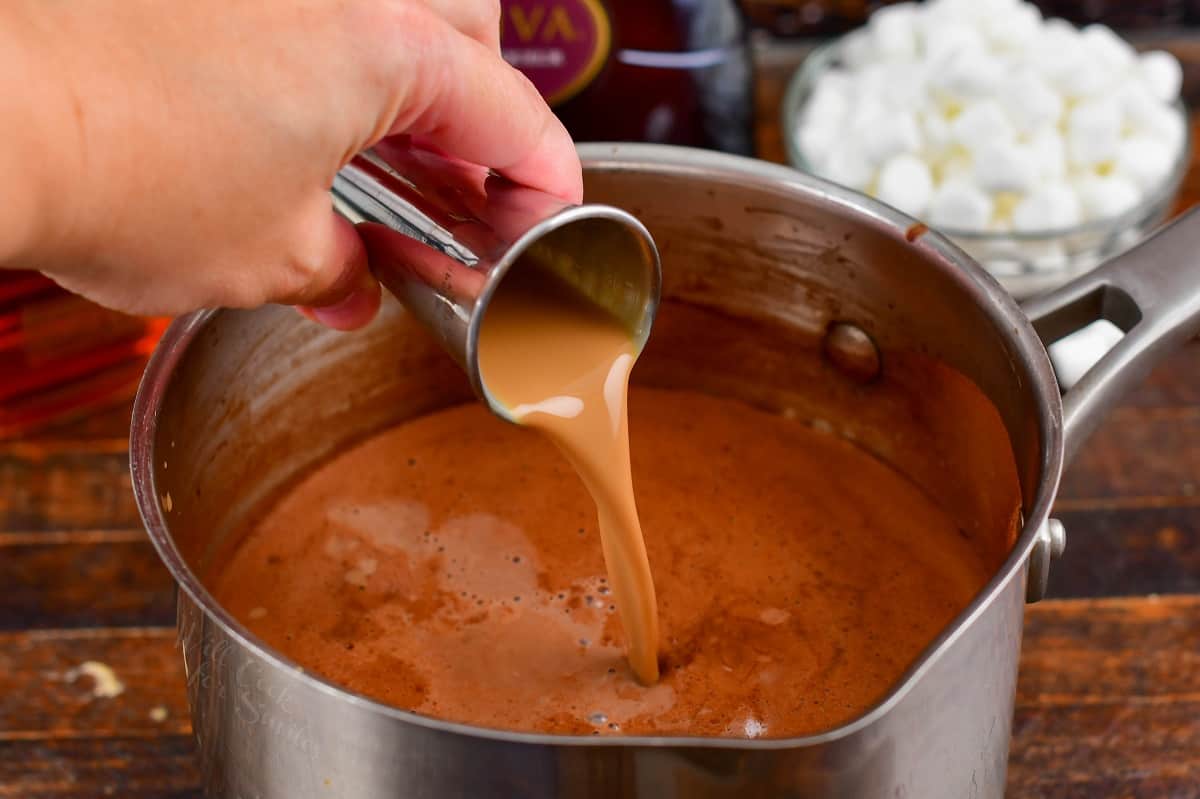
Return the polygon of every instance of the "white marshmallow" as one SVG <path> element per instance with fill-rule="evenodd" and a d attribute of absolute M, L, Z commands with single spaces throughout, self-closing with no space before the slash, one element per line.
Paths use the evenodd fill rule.
<path fill-rule="evenodd" d="M 1013 225 L 1015 230 L 1022 232 L 1060 230 L 1078 225 L 1083 217 L 1079 200 L 1074 190 L 1067 184 L 1060 182 L 1048 182 L 1036 188 L 1019 202 L 1013 212 Z"/>
<path fill-rule="evenodd" d="M 1064 20 L 1043 20 L 1035 5 L 1017 0 L 928 0 L 922 3 L 896 3 L 877 10 L 865 28 L 846 36 L 839 52 L 842 65 L 820 77 L 795 129 L 798 148 L 812 171 L 851 188 L 869 190 L 890 204 L 953 230 L 1001 230 L 1010 225 L 1021 231 L 1070 228 L 1082 220 L 1117 215 L 1163 185 L 1183 146 L 1187 131 L 1184 116 L 1169 104 L 1177 100 L 1181 70 L 1169 53 L 1138 54 L 1108 27 L 1094 25 L 1078 30 Z"/>
<path fill-rule="evenodd" d="M 995 50 L 1018 52 L 1026 50 L 1037 37 L 1042 20 L 1041 12 L 1035 5 L 1022 3 L 1002 14 L 990 17 L 981 27 L 983 36 Z"/>
<path fill-rule="evenodd" d="M 999 60 L 983 52 L 959 49 L 946 54 L 933 62 L 930 71 L 930 85 L 954 97 L 966 99 L 984 97 L 994 93 L 1004 77 L 1004 66 Z"/>
<path fill-rule="evenodd" d="M 868 24 L 873 50 L 874 57 L 890 61 L 901 60 L 910 60 L 916 57 L 918 43 L 916 27 L 917 9 L 914 3 L 905 2 L 883 7 L 871 15 Z"/>
<path fill-rule="evenodd" d="M 938 108 L 926 108 L 919 113 L 919 120 L 923 139 L 927 152 L 930 156 L 935 157 L 948 147 L 952 141 L 950 126 Z"/>
<path fill-rule="evenodd" d="M 1122 115 L 1119 103 L 1112 99 L 1095 99 L 1081 102 L 1072 109 L 1068 117 L 1068 155 L 1072 164 L 1089 167 L 1111 159 L 1116 155 L 1122 133 Z"/>
<path fill-rule="evenodd" d="M 1093 175 L 1085 175 L 1075 180 L 1075 187 L 1085 219 L 1089 220 L 1112 219 L 1134 208 L 1141 199 L 1141 195 L 1136 185 L 1127 178 L 1116 175 L 1101 176 Z"/>
<path fill-rule="evenodd" d="M 847 146 L 843 146 L 832 150 L 820 165 L 817 174 L 826 179 L 855 190 L 864 190 L 874 176 L 869 162 L 857 149 Z"/>
<path fill-rule="evenodd" d="M 1168 175 L 1175 160 L 1175 152 L 1165 147 L 1161 141 L 1151 136 L 1142 134 L 1129 137 L 1121 142 L 1115 165 L 1115 173 L 1129 179 L 1145 193 L 1149 193 L 1157 189 Z"/>
<path fill-rule="evenodd" d="M 1186 135 L 1186 122 L 1182 114 L 1175 108 L 1156 103 L 1143 109 L 1143 116 L 1139 124 L 1132 126 L 1131 135 L 1142 133 L 1153 137 L 1162 142 L 1164 147 L 1177 155 L 1183 146 Z"/>
<path fill-rule="evenodd" d="M 965 151 L 959 151 L 951 154 L 936 165 L 940 184 L 958 179 L 969 181 L 973 179 L 974 169 L 973 162 L 969 154 Z"/>
<path fill-rule="evenodd" d="M 1029 147 L 1011 142 L 986 142 L 973 149 L 972 155 L 974 170 L 974 176 L 980 187 L 990 192 L 1027 192 L 1038 179 L 1037 166 Z"/>
<path fill-rule="evenodd" d="M 1063 103 L 1061 96 L 1042 78 L 1030 69 L 1023 69 L 1004 81 L 999 92 L 998 99 L 1019 132 L 1029 132 L 1048 125 L 1056 124 L 1062 115 Z"/>
<path fill-rule="evenodd" d="M 1065 142 L 1056 127 L 1046 127 L 1039 130 L 1030 136 L 1028 141 L 1029 151 L 1034 162 L 1035 171 L 1040 180 L 1053 180 L 1061 178 L 1067 173 L 1067 159 Z"/>
<path fill-rule="evenodd" d="M 969 18 L 975 11 L 978 0 L 928 0 L 926 6 L 931 14 L 941 14 L 958 18 Z"/>
<path fill-rule="evenodd" d="M 841 61 L 850 68 L 856 69 L 874 60 L 873 49 L 873 41 L 867 30 L 861 29 L 847 34 L 841 41 L 837 53 Z"/>
<path fill-rule="evenodd" d="M 1059 77 L 1055 84 L 1065 97 L 1071 99 L 1081 99 L 1107 95 L 1119 73 L 1103 63 L 1094 63 L 1085 58 L 1075 69 Z"/>
<path fill-rule="evenodd" d="M 893 65 L 881 62 L 873 62 L 860 68 L 857 72 L 852 88 L 852 95 L 861 99 L 870 98 L 882 105 L 887 105 L 887 91 L 889 87 L 889 73 Z"/>
<path fill-rule="evenodd" d="M 885 124 L 867 124 L 854 131 L 863 153 L 872 166 L 878 166 L 893 156 L 904 153 L 915 153 L 920 149 L 921 141 L 920 132 L 915 115 L 911 112 L 895 112 L 887 120 Z"/>
<path fill-rule="evenodd" d="M 988 195 L 976 186 L 965 180 L 957 179 L 945 182 L 936 189 L 931 199 L 928 214 L 929 221 L 934 225 L 954 230 L 968 231 L 984 229 L 992 215 L 993 201 Z"/>
<path fill-rule="evenodd" d="M 1109 27 L 1097 24 L 1084 27 L 1080 34 L 1084 46 L 1091 56 L 1115 71 L 1124 72 L 1132 69 L 1137 59 L 1137 52 L 1130 44 L 1119 36 Z"/>
<path fill-rule="evenodd" d="M 1064 26 L 1056 24 L 1061 20 L 1049 20 L 1043 27 L 1039 36 L 1025 51 L 1022 58 L 1030 67 L 1054 87 L 1061 91 L 1078 81 L 1077 74 L 1087 68 L 1085 50 L 1078 32 L 1068 25 Z"/>
<path fill-rule="evenodd" d="M 922 216 L 928 207 L 933 191 L 932 175 L 926 163 L 913 155 L 901 154 L 889 160 L 881 169 L 878 178 L 876 193 L 881 200 L 912 216 Z"/>
<path fill-rule="evenodd" d="M 891 107 L 903 110 L 912 110 L 924 107 L 929 101 L 929 70 L 924 64 L 911 63 L 913 64 L 896 64 L 889 74 L 886 89 L 888 99 Z"/>
<path fill-rule="evenodd" d="M 1165 103 L 1170 103 L 1178 99 L 1181 90 L 1183 77 L 1182 68 L 1177 58 L 1168 52 L 1159 50 L 1143 53 L 1138 61 L 1138 72 L 1143 84 L 1154 98 Z"/>
<path fill-rule="evenodd" d="M 869 93 L 857 93 L 856 100 L 846 118 L 846 127 L 853 132 L 884 124 L 888 116 L 888 110 L 879 97 Z"/>
<path fill-rule="evenodd" d="M 840 124 L 851 107 L 851 93 L 854 89 L 854 80 L 844 70 L 830 70 L 819 77 L 816 82 L 813 91 L 806 104 L 804 112 L 805 117 L 819 124 Z"/>
<path fill-rule="evenodd" d="M 1045 272 L 1052 272 L 1064 270 L 1071 266 L 1071 259 L 1064 246 L 1061 242 L 1055 240 L 1038 242 L 1025 242 L 1023 247 L 1028 262 L 1036 271 Z"/>
<path fill-rule="evenodd" d="M 1011 122 L 998 101 L 987 99 L 970 104 L 952 121 L 950 125 L 952 140 L 968 148 L 976 147 L 986 142 L 1010 141 L 1016 136 Z"/>
<path fill-rule="evenodd" d="M 972 26 L 963 22 L 927 17 L 924 25 L 920 26 L 921 36 L 921 45 L 926 62 L 936 62 L 957 52 L 983 52 L 986 44 L 979 32 Z"/>
<path fill-rule="evenodd" d="M 1145 129 L 1154 125 L 1164 105 L 1150 94 L 1139 77 L 1135 76 L 1119 85 L 1113 93 L 1121 107 L 1123 118 L 1123 127 L 1127 130 Z"/>
<path fill-rule="evenodd" d="M 796 136 L 801 153 L 809 166 L 819 170 L 820 166 L 830 154 L 838 145 L 842 134 L 838 125 L 821 123 L 814 119 L 801 125 Z"/>
<path fill-rule="evenodd" d="M 932 4 L 936 9 L 935 13 L 941 13 L 948 17 L 965 21 L 969 21 L 982 28 L 994 21 L 1010 14 L 1014 9 L 1018 8 L 1023 4 L 1018 0 L 970 0 L 963 2 L 953 3 L 938 3 Z"/>

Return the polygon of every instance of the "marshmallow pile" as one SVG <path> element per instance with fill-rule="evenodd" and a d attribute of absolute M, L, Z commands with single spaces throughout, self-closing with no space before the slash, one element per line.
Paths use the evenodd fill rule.
<path fill-rule="evenodd" d="M 797 121 L 796 138 L 803 159 L 814 172 L 833 181 L 870 194 L 934 226 L 960 232 L 1031 232 L 1061 230 L 1089 221 L 1119 216 L 1162 187 L 1186 144 L 1185 120 L 1176 106 L 1183 76 L 1179 62 L 1165 51 L 1138 53 L 1108 27 L 1094 24 L 1079 30 L 1061 19 L 1044 20 L 1035 6 L 1015 0 L 931 0 L 885 6 L 873 14 L 867 26 L 841 40 L 836 65 L 819 75 Z"/>

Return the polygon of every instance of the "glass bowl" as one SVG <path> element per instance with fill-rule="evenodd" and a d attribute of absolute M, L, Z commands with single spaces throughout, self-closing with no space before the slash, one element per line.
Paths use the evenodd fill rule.
<path fill-rule="evenodd" d="M 1182 118 L 1184 133 L 1183 146 L 1168 175 L 1157 189 L 1147 195 L 1134 207 L 1116 217 L 1089 221 L 1073 227 L 1040 231 L 999 233 L 936 228 L 986 267 L 1008 291 L 1019 298 L 1029 297 L 1054 288 L 1135 245 L 1169 217 L 1178 190 L 1189 165 L 1192 145 L 1191 131 L 1185 106 L 1177 100 L 1173 107 Z M 790 164 L 803 171 L 815 173 L 801 151 L 796 135 L 796 123 L 820 76 L 828 70 L 841 66 L 839 51 L 844 41 L 844 36 L 814 50 L 792 76 L 785 94 L 782 110 L 782 132 Z"/>

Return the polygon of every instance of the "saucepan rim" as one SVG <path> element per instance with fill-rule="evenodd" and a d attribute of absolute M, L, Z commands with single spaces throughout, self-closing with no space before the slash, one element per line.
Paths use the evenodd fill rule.
<path fill-rule="evenodd" d="M 952 276 L 1002 333 L 1010 336 L 1019 354 L 1025 358 L 1038 404 L 1039 462 L 1041 478 L 1034 496 L 1026 505 L 1023 529 L 1004 563 L 972 601 L 921 654 L 885 696 L 853 721 L 817 734 L 787 738 L 746 739 L 679 736 L 569 736 L 508 731 L 440 720 L 386 705 L 305 670 L 258 639 L 219 604 L 190 569 L 176 547 L 160 503 L 153 466 L 158 415 L 176 369 L 193 340 L 220 311 L 197 311 L 172 322 L 151 357 L 134 402 L 130 439 L 130 469 L 135 498 L 149 538 L 182 592 L 226 634 L 258 657 L 317 691 L 377 714 L 432 730 L 510 743 L 546 746 L 713 748 L 748 750 L 794 749 L 827 744 L 852 735 L 876 723 L 898 703 L 1023 570 L 1038 530 L 1047 518 L 1061 476 L 1064 449 L 1061 396 L 1046 350 L 1018 304 L 982 267 L 942 235 L 926 230 L 910 244 L 953 265 Z M 578 147 L 586 169 L 700 176 L 744 185 L 748 179 L 781 194 L 798 193 L 845 210 L 849 215 L 890 235 L 903 238 L 917 221 L 871 198 L 786 167 L 737 156 L 666 145 L 594 143 Z"/>

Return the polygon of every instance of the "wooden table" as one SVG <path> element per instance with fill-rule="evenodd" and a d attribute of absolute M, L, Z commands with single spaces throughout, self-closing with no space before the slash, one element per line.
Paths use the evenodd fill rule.
<path fill-rule="evenodd" d="M 1085 448 L 1064 481 L 1056 512 L 1068 531 L 1068 553 L 1053 569 L 1050 599 L 1028 609 L 1009 774 L 1010 796 L 1044 799 L 1200 796 L 1200 341 L 1180 351 L 1120 406 Z M 0 442 L 0 797 L 152 797 L 200 797 L 181 667 L 173 629 L 174 598 L 171 582 L 143 534 L 131 494 L 126 446 L 129 408 L 121 407 L 28 440 Z M 788 59 L 766 59 L 760 81 L 763 156 L 780 158 L 774 111 Z M 117 698 L 96 698 L 92 679 L 72 671 L 87 660 L 106 663 L 126 687 Z M 1200 197 L 1199 167 L 1186 182 L 1185 205 Z"/>

